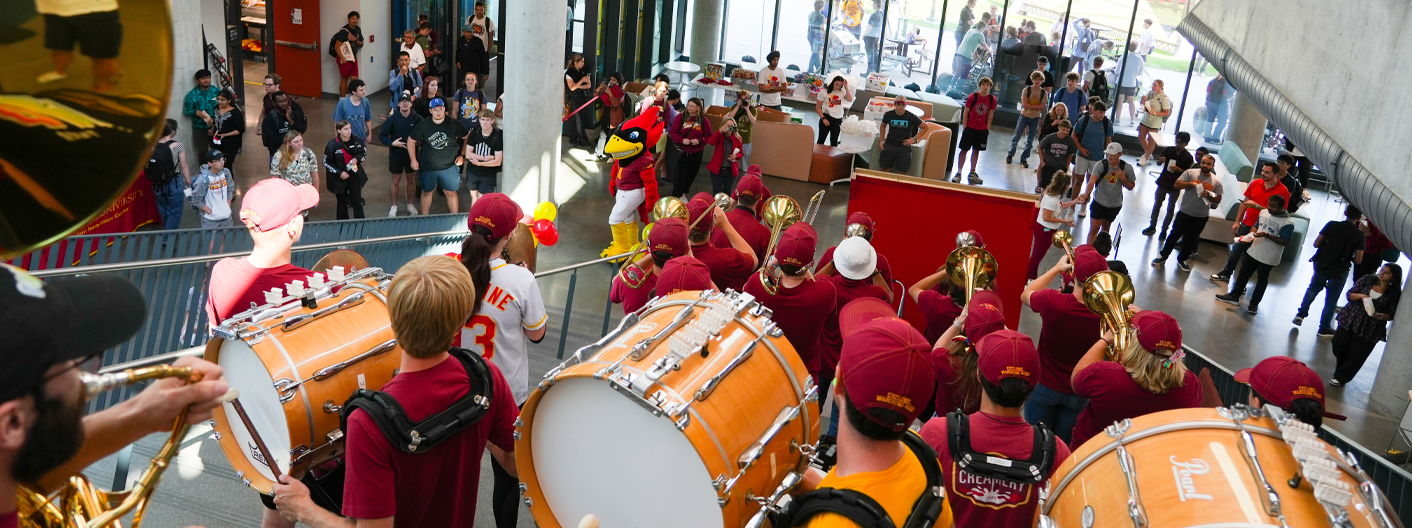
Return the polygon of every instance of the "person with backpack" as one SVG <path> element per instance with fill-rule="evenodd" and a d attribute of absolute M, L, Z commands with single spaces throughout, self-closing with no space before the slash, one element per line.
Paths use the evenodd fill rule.
<path fill-rule="evenodd" d="M 1063 104 L 1067 106 L 1068 110 L 1074 112 L 1076 115 L 1085 111 L 1087 104 L 1088 94 L 1079 86 L 1080 78 L 1080 74 L 1073 72 L 1069 72 L 1065 74 L 1065 86 L 1056 90 L 1051 97 L 1051 105 Z"/>
<path fill-rule="evenodd" d="M 1280 174 L 1280 181 L 1290 193 L 1287 211 L 1291 214 L 1295 213 L 1300 207 L 1310 199 L 1308 192 L 1299 179 L 1290 169 L 1296 165 L 1294 157 L 1287 153 L 1283 153 L 1278 156 L 1276 161 Z"/>
<path fill-rule="evenodd" d="M 1298 327 L 1309 314 L 1310 306 L 1322 291 L 1325 295 L 1325 304 L 1319 320 L 1318 336 L 1332 336 L 1335 332 L 1332 325 L 1339 298 L 1349 275 L 1349 270 L 1364 259 L 1366 244 L 1366 237 L 1358 226 L 1363 214 L 1358 208 L 1350 204 L 1344 210 L 1344 220 L 1327 222 L 1313 242 L 1316 251 L 1309 261 L 1314 263 L 1314 272 L 1293 323 Z"/>
<path fill-rule="evenodd" d="M 147 163 L 144 168 L 144 174 L 152 184 L 159 214 L 162 220 L 163 229 L 178 229 L 183 212 L 184 189 L 190 186 L 192 180 L 188 170 L 183 145 L 174 138 L 179 124 L 173 119 L 167 119 L 164 125 L 163 133 L 154 147 Z"/>
<path fill-rule="evenodd" d="M 1080 197 L 1080 202 L 1086 202 L 1089 196 L 1093 194 L 1094 200 L 1090 207 L 1090 227 L 1088 231 L 1088 243 L 1092 244 L 1095 237 L 1099 232 L 1108 232 L 1112 224 L 1116 219 L 1123 205 L 1124 190 L 1133 190 L 1136 182 L 1135 173 L 1132 165 L 1121 159 L 1122 147 L 1117 142 L 1108 144 L 1104 151 L 1108 158 L 1099 162 L 1089 171 L 1084 191 Z"/>
<path fill-rule="evenodd" d="M 1091 20 L 1085 17 L 1073 23 L 1071 33 L 1073 46 L 1070 54 L 1072 67 L 1077 71 L 1085 71 L 1089 67 L 1089 51 L 1096 39 L 1097 35 L 1091 28 Z"/>
<path fill-rule="evenodd" d="M 339 93 L 347 93 L 347 85 L 352 80 L 358 78 L 358 63 L 357 54 L 363 45 L 363 37 L 361 28 L 359 27 L 360 15 L 357 11 L 350 11 L 347 16 L 347 24 L 340 28 L 330 40 L 328 47 L 328 54 L 335 59 L 340 78 Z"/>
<path fill-rule="evenodd" d="M 1035 525 L 1039 511 L 1038 495 L 1061 462 L 1070 456 L 1070 448 L 1043 424 L 1031 425 L 1023 419 L 1023 407 L 1037 385 L 1042 367 L 1036 348 L 1030 337 L 1014 330 L 1000 329 L 980 338 L 975 345 L 979 387 L 980 409 L 967 415 L 959 410 L 937 412 L 946 418 L 930 420 L 921 429 L 920 436 L 937 452 L 943 471 L 947 499 L 957 527 L 1015 527 Z M 958 464 L 959 460 L 971 460 L 964 467 Z"/>
<path fill-rule="evenodd" d="M 295 103 L 289 95 L 281 91 L 273 94 L 274 108 L 268 112 L 262 117 L 259 132 L 262 142 L 269 152 L 271 159 L 280 147 L 286 134 L 292 130 L 302 134 L 307 132 L 307 118 L 300 106 Z"/>
<path fill-rule="evenodd" d="M 1112 121 L 1106 116 L 1107 104 L 1101 101 L 1094 101 L 1089 106 L 1089 111 L 1074 124 L 1074 134 L 1078 144 L 1078 155 L 1074 160 L 1072 196 L 1078 196 L 1090 171 L 1104 156 L 1103 149 L 1112 142 L 1113 128 Z M 1085 216 L 1084 207 L 1078 207 L 1078 216 Z M 1080 200 L 1079 205 L 1085 205 L 1087 200 Z"/>
<path fill-rule="evenodd" d="M 211 150 L 207 157 L 208 161 L 201 166 L 201 173 L 191 182 L 188 200 L 193 208 L 200 212 L 202 228 L 232 227 L 231 210 L 231 203 L 233 199 L 233 179 L 230 172 L 225 166 L 225 156 L 220 150 Z"/>
<path fill-rule="evenodd" d="M 1046 110 L 1046 103 L 1049 98 L 1048 93 L 1041 85 L 1044 81 L 1045 73 L 1037 70 L 1030 73 L 1029 78 L 1029 85 L 1022 89 L 1020 100 L 1021 108 L 1021 115 L 1015 129 L 1006 159 L 1007 164 L 1013 163 L 1013 158 L 1021 136 L 1025 134 L 1026 142 L 1021 155 L 1020 163 L 1022 167 L 1029 169 L 1028 159 L 1033 146 L 1035 137 L 1040 125 L 1040 120 Z"/>
<path fill-rule="evenodd" d="M 988 77 L 982 77 L 978 82 L 977 91 L 966 97 L 961 120 L 964 127 L 958 146 L 957 163 L 957 171 L 950 182 L 959 184 L 965 168 L 965 153 L 970 152 L 971 170 L 967 180 L 970 185 L 981 185 L 983 181 L 976 170 L 980 152 L 986 150 L 989 131 L 997 104 L 997 98 L 990 93 L 994 82 Z"/>
<path fill-rule="evenodd" d="M 335 123 L 335 137 L 328 142 L 322 157 L 322 162 L 326 171 L 325 178 L 327 190 L 336 197 L 335 213 L 338 220 L 350 219 L 350 209 L 352 218 L 359 219 L 364 218 L 362 190 L 368 179 L 363 163 L 367 156 L 367 149 L 364 140 L 353 133 L 351 123 L 346 120 L 340 120 Z"/>
<path fill-rule="evenodd" d="M 1094 58 L 1092 68 L 1085 73 L 1083 79 L 1083 91 L 1090 97 L 1097 97 L 1106 104 L 1110 101 L 1111 89 L 1107 74 L 1102 68 L 1104 61 L 1103 57 L 1099 56 Z"/>

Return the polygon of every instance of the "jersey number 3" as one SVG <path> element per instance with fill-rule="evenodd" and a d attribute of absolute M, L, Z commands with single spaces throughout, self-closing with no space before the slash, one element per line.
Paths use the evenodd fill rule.
<path fill-rule="evenodd" d="M 474 334 L 474 344 L 479 345 L 482 349 L 480 352 L 483 358 L 488 360 L 494 357 L 495 351 L 494 339 L 497 333 L 497 327 L 496 322 L 487 316 L 481 315 L 475 315 L 466 325 L 466 329 L 481 329 L 478 333 Z"/>

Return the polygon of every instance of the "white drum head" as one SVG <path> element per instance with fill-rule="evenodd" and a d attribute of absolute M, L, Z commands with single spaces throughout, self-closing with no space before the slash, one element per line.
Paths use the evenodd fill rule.
<path fill-rule="evenodd" d="M 603 527 L 666 526 L 716 528 L 723 526 L 723 518 L 708 470 L 689 440 L 666 418 L 656 417 L 627 397 L 611 389 L 607 382 L 581 377 L 562 379 L 545 392 L 535 411 L 531 442 L 534 468 L 547 504 L 561 526 L 574 528 L 586 514 L 597 515 Z"/>
<path fill-rule="evenodd" d="M 230 386 L 239 391 L 239 399 L 248 416 L 282 471 L 288 472 L 290 467 L 290 434 L 284 409 L 269 371 L 250 347 L 240 340 L 225 340 L 220 347 L 219 364 L 223 369 L 223 376 Z M 267 479 L 275 482 L 275 475 L 264 462 L 252 437 L 230 403 L 223 403 L 224 412 L 235 440 L 242 449 L 247 460 Z"/>

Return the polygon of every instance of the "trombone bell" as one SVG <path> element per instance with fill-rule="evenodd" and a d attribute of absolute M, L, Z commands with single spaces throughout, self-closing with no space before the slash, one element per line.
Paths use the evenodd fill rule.
<path fill-rule="evenodd" d="M 1102 271 L 1091 276 L 1083 285 L 1085 306 L 1092 312 L 1102 318 L 1102 327 L 1113 332 L 1114 340 L 1107 357 L 1110 361 L 1126 351 L 1132 337 L 1131 313 L 1127 307 L 1135 301 L 1135 291 L 1130 279 L 1123 274 L 1113 271 Z"/>

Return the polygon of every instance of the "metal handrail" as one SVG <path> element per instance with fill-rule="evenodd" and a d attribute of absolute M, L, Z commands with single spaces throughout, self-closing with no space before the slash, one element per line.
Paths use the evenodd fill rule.
<path fill-rule="evenodd" d="M 539 278 L 584 268 L 592 265 L 620 259 L 630 253 L 623 253 L 563 267 L 535 273 L 533 277 Z"/>

